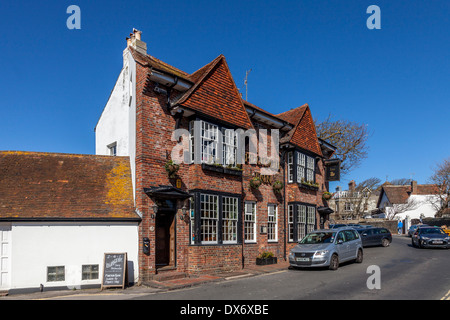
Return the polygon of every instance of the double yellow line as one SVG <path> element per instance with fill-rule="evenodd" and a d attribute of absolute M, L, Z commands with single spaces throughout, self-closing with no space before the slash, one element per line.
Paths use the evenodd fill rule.
<path fill-rule="evenodd" d="M 440 299 L 441 300 L 450 300 L 450 290 Z"/>

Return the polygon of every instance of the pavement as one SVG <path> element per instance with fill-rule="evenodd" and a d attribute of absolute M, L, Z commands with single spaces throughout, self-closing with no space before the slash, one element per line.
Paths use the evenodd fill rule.
<path fill-rule="evenodd" d="M 280 261 L 276 264 L 262 266 L 250 265 L 239 271 L 219 274 L 214 274 L 194 275 L 183 278 L 158 281 L 150 281 L 137 285 L 130 286 L 124 289 L 118 288 L 109 288 L 101 290 L 100 288 L 90 289 L 64 290 L 55 290 L 22 294 L 16 294 L 0 296 L 0 300 L 45 300 L 70 298 L 73 299 L 79 298 L 84 299 L 88 298 L 93 300 L 100 299 L 101 296 L 110 296 L 110 298 L 115 298 L 112 296 L 123 297 L 126 295 L 131 295 L 129 296 L 162 292 L 186 288 L 212 282 L 227 281 L 242 278 L 274 273 L 288 269 L 289 265 L 289 261 Z"/>

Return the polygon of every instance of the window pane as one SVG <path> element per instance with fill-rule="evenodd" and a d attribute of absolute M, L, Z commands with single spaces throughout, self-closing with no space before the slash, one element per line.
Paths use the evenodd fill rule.
<path fill-rule="evenodd" d="M 245 205 L 244 226 L 244 237 L 245 241 L 256 241 L 256 203 L 252 202 L 246 202 Z"/>
<path fill-rule="evenodd" d="M 218 222 L 218 196 L 203 194 L 201 196 L 201 240 L 204 242 L 217 242 Z"/>
<path fill-rule="evenodd" d="M 223 197 L 222 201 L 223 205 L 222 212 L 222 236 L 223 242 L 229 242 L 237 243 L 237 219 L 238 215 L 237 211 L 237 207 L 238 198 L 230 197 Z"/>
<path fill-rule="evenodd" d="M 277 214 L 276 205 L 270 204 L 268 206 L 268 240 L 271 241 L 276 241 L 277 239 Z"/>

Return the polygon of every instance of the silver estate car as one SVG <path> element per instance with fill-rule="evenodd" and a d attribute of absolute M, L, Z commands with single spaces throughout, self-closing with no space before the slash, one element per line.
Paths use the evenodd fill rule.
<path fill-rule="evenodd" d="M 361 239 L 359 233 L 351 227 L 340 227 L 342 228 L 315 230 L 309 233 L 290 251 L 289 258 L 290 267 L 329 267 L 330 270 L 337 270 L 340 263 L 352 260 L 358 263 L 362 263 L 363 259 L 363 248 Z"/>

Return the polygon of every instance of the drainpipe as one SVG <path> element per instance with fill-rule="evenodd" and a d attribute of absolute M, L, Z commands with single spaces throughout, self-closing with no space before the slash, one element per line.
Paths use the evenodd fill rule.
<path fill-rule="evenodd" d="M 287 186 L 286 179 L 286 174 L 285 169 L 286 171 L 285 158 L 286 152 L 285 147 L 282 153 L 282 157 L 283 175 L 284 193 L 283 198 L 284 222 L 284 259 L 286 262 L 287 242 L 287 235 L 286 230 L 287 232 L 286 223 L 286 190 Z"/>

